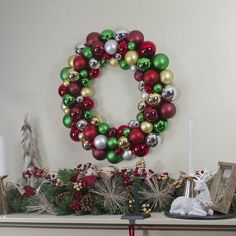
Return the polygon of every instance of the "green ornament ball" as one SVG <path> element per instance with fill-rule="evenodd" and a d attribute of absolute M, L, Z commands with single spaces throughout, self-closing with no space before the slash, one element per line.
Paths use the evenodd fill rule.
<path fill-rule="evenodd" d="M 117 139 L 114 137 L 112 137 L 108 139 L 107 142 L 107 146 L 111 149 L 113 149 L 117 147 L 118 143 Z"/>
<path fill-rule="evenodd" d="M 161 133 L 167 130 L 169 125 L 167 120 L 159 120 L 158 122 L 154 123 L 154 127 L 153 125 L 154 130 L 158 133 Z"/>
<path fill-rule="evenodd" d="M 165 54 L 159 53 L 160 54 L 156 54 L 152 60 L 153 66 L 156 69 L 160 71 L 165 69 L 167 68 L 169 64 L 169 60 L 167 56 Z"/>
<path fill-rule="evenodd" d="M 128 50 L 133 51 L 135 49 L 136 45 L 134 42 L 129 42 L 128 45 Z"/>
<path fill-rule="evenodd" d="M 114 38 L 114 32 L 113 31 L 109 29 L 107 29 L 103 30 L 100 34 L 100 38 L 102 41 L 106 41 L 110 39 Z"/>
<path fill-rule="evenodd" d="M 107 159 L 110 163 L 115 164 L 119 163 L 119 162 L 123 159 L 114 152 L 116 151 L 109 151 L 107 154 Z"/>
<path fill-rule="evenodd" d="M 93 117 L 93 113 L 91 111 L 87 110 L 85 110 L 84 113 L 84 118 L 87 119 L 91 119 Z"/>
<path fill-rule="evenodd" d="M 130 65 L 125 62 L 127 61 L 121 60 L 119 63 L 121 69 L 126 70 L 130 69 Z"/>
<path fill-rule="evenodd" d="M 123 130 L 123 134 L 127 137 L 129 137 L 131 130 L 130 132 L 130 128 L 126 128 Z"/>
<path fill-rule="evenodd" d="M 160 94 L 161 93 L 163 88 L 161 84 L 155 84 L 153 88 L 155 92 Z"/>
<path fill-rule="evenodd" d="M 87 76 L 89 75 L 87 70 L 81 70 L 79 73 L 79 75 L 83 78 L 89 77 Z"/>
<path fill-rule="evenodd" d="M 89 47 L 85 47 L 82 51 L 84 57 L 88 59 L 92 58 L 93 54 L 91 48 Z"/>
<path fill-rule="evenodd" d="M 142 72 L 144 72 L 148 70 L 151 66 L 151 60 L 148 58 L 140 58 L 137 63 L 137 67 L 139 71 L 140 70 Z"/>
<path fill-rule="evenodd" d="M 136 118 L 139 122 L 140 123 L 144 121 L 144 116 L 142 112 L 141 112 L 137 114 Z"/>
<path fill-rule="evenodd" d="M 64 105 L 69 107 L 70 106 L 74 103 L 76 99 L 72 96 L 68 94 L 65 94 L 63 97 L 63 103 Z"/>
<path fill-rule="evenodd" d="M 62 69 L 60 73 L 61 80 L 63 81 L 67 79 L 67 76 L 69 68 L 70 67 L 66 67 Z"/>
<path fill-rule="evenodd" d="M 81 84 L 86 87 L 88 87 L 90 85 L 91 81 L 89 78 L 82 78 L 81 80 Z"/>
<path fill-rule="evenodd" d="M 106 134 L 108 131 L 110 127 L 109 126 L 107 123 L 102 123 L 98 125 L 98 130 L 100 134 Z"/>
<path fill-rule="evenodd" d="M 63 123 L 67 128 L 71 128 L 71 123 L 72 119 L 70 115 L 66 114 L 63 118 Z"/>

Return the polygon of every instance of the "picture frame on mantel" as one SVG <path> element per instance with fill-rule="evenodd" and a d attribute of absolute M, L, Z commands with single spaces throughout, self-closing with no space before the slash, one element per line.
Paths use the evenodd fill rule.
<path fill-rule="evenodd" d="M 218 164 L 219 166 L 218 170 L 214 176 L 211 185 L 210 189 L 210 193 L 213 203 L 213 205 L 212 209 L 218 212 L 220 212 L 224 214 L 228 214 L 229 212 L 232 201 L 236 188 L 236 163 L 219 162 Z"/>

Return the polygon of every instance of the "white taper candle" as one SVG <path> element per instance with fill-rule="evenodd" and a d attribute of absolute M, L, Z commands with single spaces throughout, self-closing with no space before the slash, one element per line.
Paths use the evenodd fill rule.
<path fill-rule="evenodd" d="M 6 167 L 6 160 L 5 145 L 3 136 L 0 136 L 0 176 L 3 176 L 7 174 Z"/>
<path fill-rule="evenodd" d="M 188 173 L 189 175 L 193 174 L 194 169 L 193 168 L 193 122 L 192 120 L 188 120 Z"/>

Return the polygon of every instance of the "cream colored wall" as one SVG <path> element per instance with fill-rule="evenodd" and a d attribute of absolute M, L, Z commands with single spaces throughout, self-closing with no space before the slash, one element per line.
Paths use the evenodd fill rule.
<path fill-rule="evenodd" d="M 181 170 L 187 170 L 187 121 L 192 118 L 194 122 L 194 165 L 197 170 L 206 166 L 214 169 L 219 160 L 234 162 L 236 155 L 236 124 L 236 62 L 235 58 L 236 48 L 236 17 L 235 13 L 236 2 L 232 0 L 223 1 L 209 0 L 181 0 L 177 1 L 163 0 L 136 1 L 119 0 L 115 1 L 103 0 L 98 1 L 84 0 L 50 0 L 33 1 L 29 0 L 0 0 L 0 103 L 1 111 L 0 133 L 6 138 L 7 166 L 10 179 L 15 179 L 19 177 L 22 163 L 21 134 L 20 129 L 26 112 L 30 112 L 34 118 L 34 123 L 38 133 L 39 145 L 42 158 L 45 164 L 51 169 L 66 167 L 73 167 L 79 163 L 92 162 L 97 163 L 92 157 L 91 152 L 84 151 L 79 144 L 71 141 L 69 137 L 69 132 L 62 124 L 63 115 L 60 109 L 61 100 L 56 91 L 60 83 L 59 72 L 66 65 L 67 59 L 73 52 L 74 44 L 84 41 L 87 33 L 122 26 L 131 30 L 138 29 L 142 31 L 147 39 L 154 41 L 157 45 L 158 51 L 166 53 L 170 59 L 170 68 L 175 74 L 175 84 L 181 93 L 177 102 L 178 114 L 171 120 L 171 128 L 164 134 L 164 142 L 159 148 L 155 148 L 146 159 L 148 166 L 161 170 L 167 170 L 175 175 Z M 106 68 L 101 78 L 97 80 L 95 85 L 97 92 L 95 97 L 98 103 L 97 110 L 111 123 L 117 125 L 127 122 L 135 117 L 137 112 L 136 105 L 140 99 L 140 95 L 137 89 L 137 85 L 130 72 Z M 122 162 L 121 166 L 133 165 L 136 161 Z M 105 162 L 98 162 L 101 166 L 109 164 Z"/>

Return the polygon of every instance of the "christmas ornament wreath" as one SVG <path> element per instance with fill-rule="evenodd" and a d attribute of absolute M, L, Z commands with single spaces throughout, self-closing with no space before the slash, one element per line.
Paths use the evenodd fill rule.
<path fill-rule="evenodd" d="M 69 57 L 68 62 L 68 66 L 61 70 L 60 76 L 63 82 L 58 89 L 59 94 L 62 98 L 62 109 L 65 114 L 63 120 L 64 125 L 70 129 L 70 135 L 73 141 L 82 141 L 82 147 L 86 150 L 91 150 L 95 159 L 100 160 L 106 159 L 110 162 L 114 164 L 118 163 L 123 160 L 129 160 L 135 157 L 142 157 L 148 154 L 151 147 L 157 146 L 160 142 L 160 134 L 168 129 L 168 119 L 172 118 L 176 112 L 176 107 L 172 102 L 176 96 L 176 90 L 172 84 L 174 76 L 172 72 L 168 69 L 169 59 L 164 53 L 156 53 L 156 47 L 154 43 L 150 41 L 144 41 L 144 35 L 139 30 L 128 31 L 123 29 L 119 29 L 114 31 L 107 29 L 100 33 L 94 32 L 87 34 L 86 43 L 77 44 L 75 48 L 75 54 Z M 117 128 L 111 127 L 92 111 L 94 107 L 94 100 L 92 99 L 93 91 L 90 83 L 99 77 L 101 68 L 108 64 L 126 70 L 131 69 L 134 73 L 135 80 L 138 81 L 138 87 L 142 94 L 142 101 L 138 103 L 138 113 L 135 120 L 131 120 L 126 124 L 122 125 Z"/>

